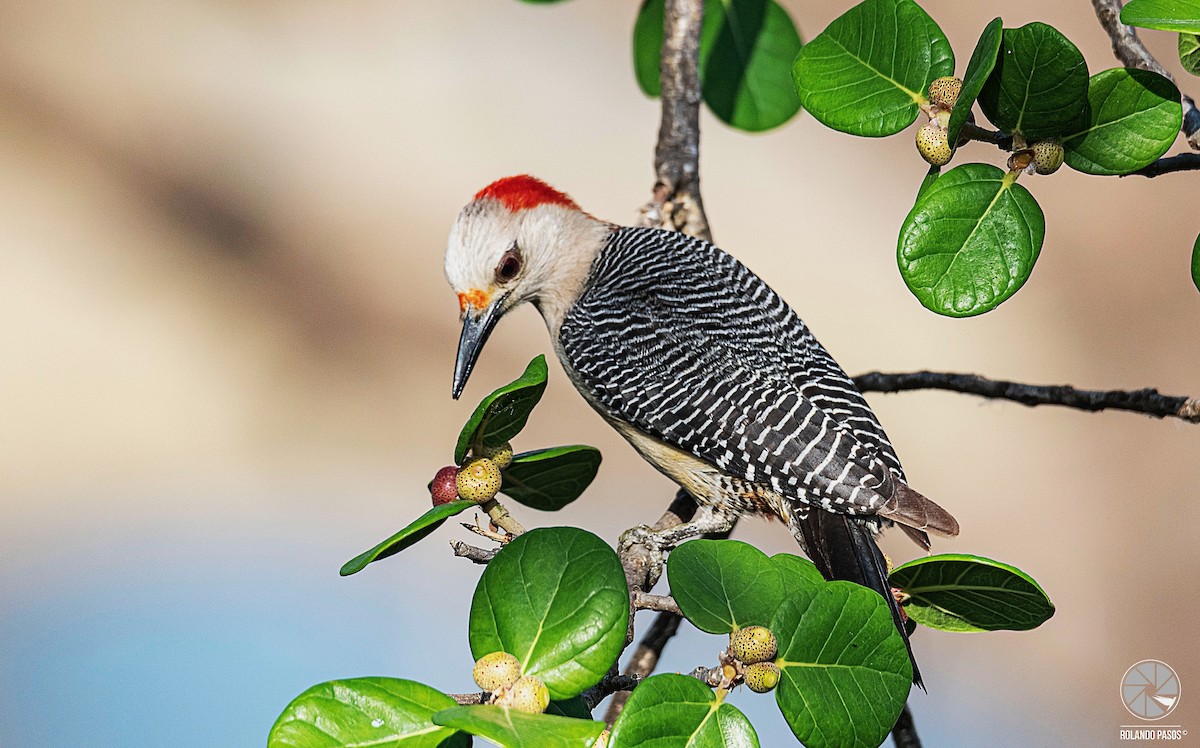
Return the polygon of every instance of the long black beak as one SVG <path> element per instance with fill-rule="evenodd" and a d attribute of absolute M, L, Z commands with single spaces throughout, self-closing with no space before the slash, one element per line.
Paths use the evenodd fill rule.
<path fill-rule="evenodd" d="M 500 318 L 504 297 L 499 295 L 483 310 L 479 312 L 470 307 L 465 313 L 454 372 L 452 390 L 452 397 L 457 400 L 460 396 L 472 371 L 481 351 L 491 332 Z"/>

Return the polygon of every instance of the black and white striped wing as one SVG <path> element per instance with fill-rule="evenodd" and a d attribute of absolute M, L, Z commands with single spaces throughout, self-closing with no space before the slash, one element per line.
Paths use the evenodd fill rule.
<path fill-rule="evenodd" d="M 612 415 L 743 480 L 766 485 L 778 493 L 843 514 L 875 514 L 890 494 L 893 474 L 870 442 L 857 435 L 853 422 L 840 420 L 818 404 L 821 399 L 833 405 L 846 400 L 839 389 L 822 390 L 819 382 L 830 378 L 830 360 L 789 307 L 767 285 L 734 259 L 709 244 L 671 233 L 645 229 L 623 229 L 615 233 L 595 265 L 587 286 L 561 327 L 560 341 L 567 363 L 593 400 Z M 809 340 L 824 356 L 815 358 Z"/>

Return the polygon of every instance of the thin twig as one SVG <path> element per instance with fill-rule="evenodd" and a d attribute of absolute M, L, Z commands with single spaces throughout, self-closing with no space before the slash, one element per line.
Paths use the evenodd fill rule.
<path fill-rule="evenodd" d="M 455 556 L 466 558 L 477 564 L 488 564 L 495 556 L 500 549 L 485 549 L 470 545 L 462 541 L 455 540 L 451 540 L 450 543 Z"/>
<path fill-rule="evenodd" d="M 647 593 L 640 590 L 634 590 L 632 596 L 633 607 L 637 610 L 652 610 L 662 612 L 668 612 L 682 615 L 680 608 L 674 598 L 669 595 L 660 595 Z"/>
<path fill-rule="evenodd" d="M 1114 54 L 1123 65 L 1155 72 L 1173 81 L 1174 77 L 1162 66 L 1139 39 L 1135 29 L 1120 22 L 1120 15 L 1123 4 L 1121 0 L 1092 0 L 1094 11 L 1100 23 L 1110 38 Z M 1183 117 L 1181 129 L 1192 149 L 1200 150 L 1200 112 L 1190 96 L 1182 95 Z"/>
<path fill-rule="evenodd" d="M 615 693 L 631 691 L 641 680 L 640 676 L 620 674 L 610 671 L 601 681 L 591 688 L 587 689 L 581 696 L 590 711 L 596 707 L 603 699 Z"/>
<path fill-rule="evenodd" d="M 676 632 L 682 619 L 676 613 L 660 612 L 640 642 L 633 656 L 625 668 L 624 674 L 639 679 L 646 677 L 654 671 L 667 643 Z M 604 721 L 611 726 L 620 714 L 628 697 L 628 692 L 617 692 L 607 710 Z"/>
<path fill-rule="evenodd" d="M 906 704 L 891 732 L 895 748 L 921 748 L 921 741 L 917 734 L 913 717 L 908 705 Z"/>
<path fill-rule="evenodd" d="M 510 535 L 515 536 L 521 535 L 525 532 L 525 528 L 509 513 L 507 509 L 494 498 L 482 504 L 481 508 L 486 512 L 493 523 L 497 526 L 507 531 Z"/>
<path fill-rule="evenodd" d="M 1182 153 L 1174 156 L 1161 158 L 1140 170 L 1122 176 L 1141 176 L 1151 178 L 1170 173 L 1196 170 L 1200 170 L 1200 153 Z"/>
<path fill-rule="evenodd" d="M 448 694 L 458 705 L 477 705 L 485 703 L 485 694 L 480 692 L 475 693 L 455 694 Z"/>
<path fill-rule="evenodd" d="M 707 668 L 702 666 L 694 669 L 688 675 L 701 681 L 710 687 L 715 688 L 720 685 L 725 675 L 722 667 Z"/>
<path fill-rule="evenodd" d="M 1009 400 L 1029 406 L 1054 405 L 1089 411 L 1111 409 L 1131 411 L 1159 418 L 1174 417 L 1193 423 L 1200 423 L 1200 399 L 1181 396 L 1167 396 L 1149 388 L 1134 391 L 1112 390 L 1104 391 L 1084 390 L 1064 385 L 1033 385 L 1001 380 L 995 380 L 976 375 L 944 372 L 919 371 L 906 373 L 869 372 L 853 378 L 861 391 L 890 393 L 921 389 L 940 389 L 989 398 Z"/>
<path fill-rule="evenodd" d="M 711 234 L 700 193 L 699 162 L 699 110 L 701 95 L 698 67 L 699 43 L 704 7 L 704 0 L 666 0 L 664 10 L 664 32 L 660 70 L 662 115 L 655 156 L 656 181 L 651 201 L 642 208 L 639 223 L 645 226 L 673 229 L 711 241 Z"/>

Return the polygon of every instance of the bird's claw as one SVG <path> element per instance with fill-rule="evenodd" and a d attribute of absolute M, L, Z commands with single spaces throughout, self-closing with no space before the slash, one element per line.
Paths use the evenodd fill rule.
<path fill-rule="evenodd" d="M 663 549 L 665 545 L 662 536 L 647 525 L 637 525 L 627 530 L 621 535 L 618 546 L 618 552 L 624 558 L 633 546 L 640 545 L 648 550 L 646 555 L 649 571 L 650 587 L 661 575 L 664 564 Z"/>

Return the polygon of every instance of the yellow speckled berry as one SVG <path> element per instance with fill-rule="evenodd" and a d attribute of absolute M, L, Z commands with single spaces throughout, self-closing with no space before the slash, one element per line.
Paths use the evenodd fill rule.
<path fill-rule="evenodd" d="M 542 680 L 534 676 L 526 675 L 517 680 L 497 703 L 524 712 L 535 714 L 543 713 L 550 702 L 549 690 Z"/>
<path fill-rule="evenodd" d="M 520 677 L 520 664 L 516 657 L 506 652 L 499 651 L 485 655 L 477 660 L 473 669 L 473 677 L 477 685 L 483 690 L 489 692 L 495 692 L 513 685 Z"/>
<path fill-rule="evenodd" d="M 498 447 L 482 447 L 479 451 L 479 456 L 490 459 L 500 470 L 504 470 L 511 465 L 513 458 L 513 450 L 510 442 L 506 442 Z"/>
<path fill-rule="evenodd" d="M 760 662 L 748 665 L 745 669 L 743 675 L 744 682 L 753 691 L 757 693 L 765 693 L 775 689 L 781 677 L 781 669 L 772 662 Z"/>
<path fill-rule="evenodd" d="M 768 628 L 761 626 L 750 626 L 733 632 L 730 636 L 729 654 L 744 664 L 760 663 L 774 659 L 777 649 L 777 641 L 775 636 Z"/>
<path fill-rule="evenodd" d="M 964 83 L 961 79 L 951 76 L 945 76 L 934 80 L 929 87 L 930 102 L 946 109 L 954 108 L 962 89 Z"/>
<path fill-rule="evenodd" d="M 918 129 L 916 137 L 917 148 L 922 157 L 930 164 L 936 166 L 942 166 L 949 162 L 954 153 L 948 141 L 948 132 L 934 123 L 927 123 Z"/>
<path fill-rule="evenodd" d="M 457 492 L 461 498 L 478 503 L 483 503 L 495 497 L 501 486 L 502 480 L 501 471 L 490 459 L 481 457 L 471 460 L 459 470 L 456 479 Z"/>
<path fill-rule="evenodd" d="M 1061 166 L 1064 160 L 1065 152 L 1060 142 L 1052 139 L 1035 142 L 1032 146 L 1034 167 L 1038 174 L 1047 175 L 1056 172 Z"/>

